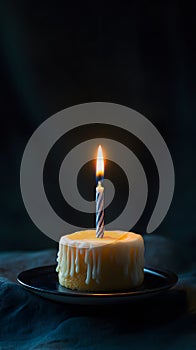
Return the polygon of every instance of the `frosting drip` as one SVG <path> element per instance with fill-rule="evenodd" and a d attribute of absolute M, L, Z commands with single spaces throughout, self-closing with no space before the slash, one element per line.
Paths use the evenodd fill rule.
<path fill-rule="evenodd" d="M 56 271 L 59 272 L 61 278 L 69 276 L 73 277 L 74 275 L 79 273 L 80 269 L 80 258 L 84 261 L 87 266 L 86 273 L 86 278 L 85 283 L 88 285 L 91 279 L 96 280 L 96 283 L 99 283 L 101 270 L 101 249 L 96 248 L 85 248 L 71 247 L 63 245 L 60 245 L 60 247 L 57 258 L 58 265 L 57 266 Z M 109 257 L 111 261 L 115 261 L 119 266 L 123 264 L 124 267 L 123 272 L 125 276 L 129 276 L 134 284 L 140 278 L 141 270 L 143 267 L 144 261 L 142 252 L 140 253 L 138 249 L 129 248 L 129 254 L 126 254 L 126 256 L 122 257 L 122 254 L 117 255 L 111 250 Z M 126 264 L 124 263 L 126 257 Z"/>
<path fill-rule="evenodd" d="M 100 270 L 101 264 L 101 252 L 97 249 L 90 249 L 65 246 L 66 245 L 60 245 L 60 249 L 57 256 L 57 260 L 58 264 L 55 272 L 59 272 L 61 278 L 69 276 L 73 277 L 75 274 L 79 273 L 80 269 L 80 259 L 83 259 L 84 255 L 84 261 L 87 266 L 87 270 L 85 283 L 89 285 L 90 279 L 96 280 L 97 283 L 99 283 Z"/>

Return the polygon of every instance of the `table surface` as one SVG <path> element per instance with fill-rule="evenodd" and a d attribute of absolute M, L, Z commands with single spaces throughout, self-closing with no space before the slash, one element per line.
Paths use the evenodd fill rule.
<path fill-rule="evenodd" d="M 122 306 L 83 306 L 57 303 L 40 297 L 24 289 L 16 280 L 17 276 L 21 271 L 31 268 L 56 263 L 56 250 L 2 252 L 0 255 L 0 349 L 4 350 L 15 349 L 47 349 L 138 349 L 185 349 L 190 350 L 196 348 L 195 316 L 196 312 L 196 280 L 194 264 L 187 260 L 176 263 L 175 255 L 179 256 L 179 252 L 168 240 L 160 238 L 146 240 L 146 264 L 155 267 L 168 268 L 178 274 L 179 279 L 177 285 L 165 293 L 147 300 L 142 300 Z M 162 247 L 161 253 L 155 249 L 161 240 Z M 164 253 L 167 247 L 167 254 Z"/>

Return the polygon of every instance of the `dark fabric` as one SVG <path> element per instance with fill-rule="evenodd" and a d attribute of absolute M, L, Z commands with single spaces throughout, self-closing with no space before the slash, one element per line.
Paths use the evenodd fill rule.
<path fill-rule="evenodd" d="M 25 269 L 43 265 L 55 264 L 56 250 L 51 250 L 28 252 L 6 252 L 0 254 L 0 298 L 1 302 L 0 311 L 0 349 L 4 350 L 59 349 L 143 349 L 161 349 L 165 350 L 172 349 L 193 350 L 196 345 L 195 323 L 196 301 L 195 295 L 196 287 L 196 280 L 195 267 L 186 260 L 181 261 L 180 251 L 169 239 L 149 236 L 145 240 L 146 253 L 145 258 L 145 264 L 149 266 L 166 267 L 178 274 L 179 280 L 175 287 L 164 293 L 150 299 L 142 300 L 122 306 L 106 306 L 102 307 L 70 305 L 58 303 L 41 298 L 26 290 L 16 282 L 16 275 Z"/>

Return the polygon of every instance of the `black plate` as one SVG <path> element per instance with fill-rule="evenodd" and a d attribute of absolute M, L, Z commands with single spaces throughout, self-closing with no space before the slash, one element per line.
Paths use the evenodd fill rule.
<path fill-rule="evenodd" d="M 153 295 L 164 291 L 172 287 L 177 283 L 178 279 L 176 274 L 167 270 L 161 270 L 148 267 L 144 267 L 144 283 L 138 288 L 124 291 L 104 293 L 84 292 L 68 289 L 61 286 L 58 282 L 58 276 L 56 270 L 56 265 L 52 265 L 48 266 L 43 266 L 24 271 L 18 275 L 17 280 L 24 288 L 45 298 L 59 302 L 86 305 L 106 304 L 111 303 L 129 302 L 137 298 L 141 298 L 153 296 Z"/>

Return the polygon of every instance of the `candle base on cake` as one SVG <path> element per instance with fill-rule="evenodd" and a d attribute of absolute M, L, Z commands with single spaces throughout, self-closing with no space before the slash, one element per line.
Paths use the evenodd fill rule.
<path fill-rule="evenodd" d="M 59 243 L 59 249 L 57 259 L 58 264 L 56 270 L 58 274 L 58 278 L 60 285 L 73 290 L 99 292 L 127 290 L 141 285 L 144 278 L 144 242 L 142 236 L 131 232 L 119 231 L 104 231 L 104 238 L 96 238 L 96 230 L 85 230 L 62 236 Z"/>

